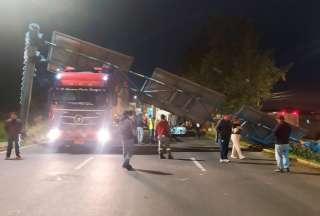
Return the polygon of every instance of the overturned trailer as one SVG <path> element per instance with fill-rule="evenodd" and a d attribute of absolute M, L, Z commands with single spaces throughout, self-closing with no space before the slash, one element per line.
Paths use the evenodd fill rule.
<path fill-rule="evenodd" d="M 242 136 L 257 144 L 267 145 L 271 145 L 275 143 L 273 131 L 277 125 L 277 121 L 274 117 L 262 112 L 255 109 L 249 106 L 243 106 L 235 115 L 240 118 L 243 123 L 241 124 L 243 125 Z M 296 144 L 304 136 L 305 136 L 307 131 L 301 128 L 296 127 L 291 124 L 292 132 L 291 130 L 290 141 Z"/>
<path fill-rule="evenodd" d="M 156 68 L 153 73 L 151 78 L 146 79 L 145 82 L 140 90 L 140 100 L 145 103 L 154 105 L 160 108 L 168 111 L 176 115 L 190 119 L 196 122 L 200 122 L 201 123 L 212 119 L 212 114 L 216 113 L 225 100 L 225 96 L 223 94 L 202 86 L 196 83 L 178 76 L 162 69 Z"/>

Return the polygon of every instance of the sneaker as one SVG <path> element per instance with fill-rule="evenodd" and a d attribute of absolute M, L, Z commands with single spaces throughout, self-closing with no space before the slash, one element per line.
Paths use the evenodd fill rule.
<path fill-rule="evenodd" d="M 16 160 L 22 160 L 22 157 L 20 156 L 16 156 Z"/>
<path fill-rule="evenodd" d="M 128 170 L 129 171 L 133 171 L 134 169 L 129 163 L 125 163 L 121 166 L 124 168 Z"/>
<path fill-rule="evenodd" d="M 281 172 L 282 174 L 283 170 L 283 169 L 278 168 L 273 171 L 275 172 Z"/>
<path fill-rule="evenodd" d="M 122 167 L 128 169 L 126 168 L 130 165 L 129 162 L 125 161 L 124 163 L 123 161 Z"/>
<path fill-rule="evenodd" d="M 237 157 L 232 155 L 230 157 L 233 159 L 237 159 Z M 241 159 L 241 158 L 240 157 L 240 159 Z"/>
<path fill-rule="evenodd" d="M 5 160 L 10 160 L 10 157 L 5 157 Z"/>
<path fill-rule="evenodd" d="M 229 163 L 231 161 L 227 159 L 222 160 L 226 163 Z"/>
<path fill-rule="evenodd" d="M 170 160 L 174 159 L 172 155 L 173 154 L 169 154 L 168 159 L 172 159 Z"/>
<path fill-rule="evenodd" d="M 238 159 L 242 160 L 246 158 L 245 156 L 238 157 L 240 158 Z"/>
<path fill-rule="evenodd" d="M 135 171 L 135 170 L 129 163 L 126 168 L 128 171 Z"/>
<path fill-rule="evenodd" d="M 284 171 L 286 172 L 290 172 L 290 168 L 285 168 Z"/>
<path fill-rule="evenodd" d="M 224 159 L 220 159 L 219 161 L 220 163 L 224 163 Z"/>

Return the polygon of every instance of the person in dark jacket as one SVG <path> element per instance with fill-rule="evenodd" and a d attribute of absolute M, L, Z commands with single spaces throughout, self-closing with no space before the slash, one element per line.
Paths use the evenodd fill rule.
<path fill-rule="evenodd" d="M 291 132 L 291 126 L 287 123 L 285 121 L 284 116 L 279 116 L 278 119 L 278 124 L 274 130 L 274 134 L 276 138 L 275 151 L 275 156 L 277 163 L 277 168 L 274 172 L 282 172 L 284 171 L 289 172 L 289 156 L 288 158 L 289 150 L 289 139 Z"/>
<path fill-rule="evenodd" d="M 5 130 L 7 134 L 8 142 L 6 156 L 6 160 L 10 159 L 11 152 L 13 147 L 13 142 L 15 145 L 15 149 L 16 159 L 21 159 L 20 150 L 20 136 L 22 133 L 22 123 L 20 119 L 18 119 L 17 115 L 15 112 L 11 112 L 13 113 L 10 113 L 10 117 L 5 123 Z"/>
<path fill-rule="evenodd" d="M 219 122 L 216 128 L 218 135 L 219 133 L 220 152 L 220 161 L 221 163 L 225 162 L 226 163 L 230 162 L 230 160 L 228 160 L 228 147 L 229 145 L 232 132 L 232 125 L 231 118 L 229 115 L 225 115 L 223 119 L 220 121 Z"/>
<path fill-rule="evenodd" d="M 123 113 L 123 117 L 120 123 L 121 135 L 122 139 L 123 153 L 123 159 L 124 159 L 122 167 L 125 168 L 130 171 L 134 170 L 130 163 L 130 159 L 132 158 L 133 154 L 135 136 L 134 113 L 131 111 L 126 111 Z"/>

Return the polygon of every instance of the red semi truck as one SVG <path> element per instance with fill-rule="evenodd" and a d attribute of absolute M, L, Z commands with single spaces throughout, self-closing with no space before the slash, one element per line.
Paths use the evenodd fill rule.
<path fill-rule="evenodd" d="M 123 111 L 122 107 L 125 103 L 127 87 L 126 89 L 123 82 L 115 79 L 116 76 L 112 73 L 103 73 L 101 69 L 94 71 L 79 72 L 72 69 L 68 68 L 61 72 L 57 73 L 54 85 L 49 94 L 49 130 L 47 136 L 50 144 L 85 144 L 89 143 L 96 144 L 104 144 L 110 141 L 112 137 L 116 136 L 113 132 L 115 117 Z"/>

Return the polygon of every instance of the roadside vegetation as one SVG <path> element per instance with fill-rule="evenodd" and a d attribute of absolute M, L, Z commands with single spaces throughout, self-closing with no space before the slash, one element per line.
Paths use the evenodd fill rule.
<path fill-rule="evenodd" d="M 298 145 L 291 145 L 291 148 L 290 153 L 293 158 L 299 158 L 314 161 L 312 162 L 320 163 L 320 153 L 317 153 L 312 151 L 308 148 Z"/>
<path fill-rule="evenodd" d="M 212 17 L 205 28 L 194 41 L 190 48 L 187 52 L 185 62 L 183 65 L 184 76 L 204 86 L 225 94 L 227 99 L 222 108 L 223 112 L 228 113 L 236 111 L 244 104 L 252 106 L 259 109 L 262 105 L 262 101 L 270 97 L 274 85 L 280 81 L 285 80 L 286 73 L 291 68 L 291 64 L 280 67 L 278 67 L 274 59 L 274 54 L 272 50 L 262 49 L 260 45 L 260 39 L 253 25 L 247 18 L 235 17 L 225 18 L 227 17 Z"/>
<path fill-rule="evenodd" d="M 5 140 L 5 133 L 4 126 L 4 122 L 1 118 L 0 120 L 0 142 L 6 141 Z"/>

